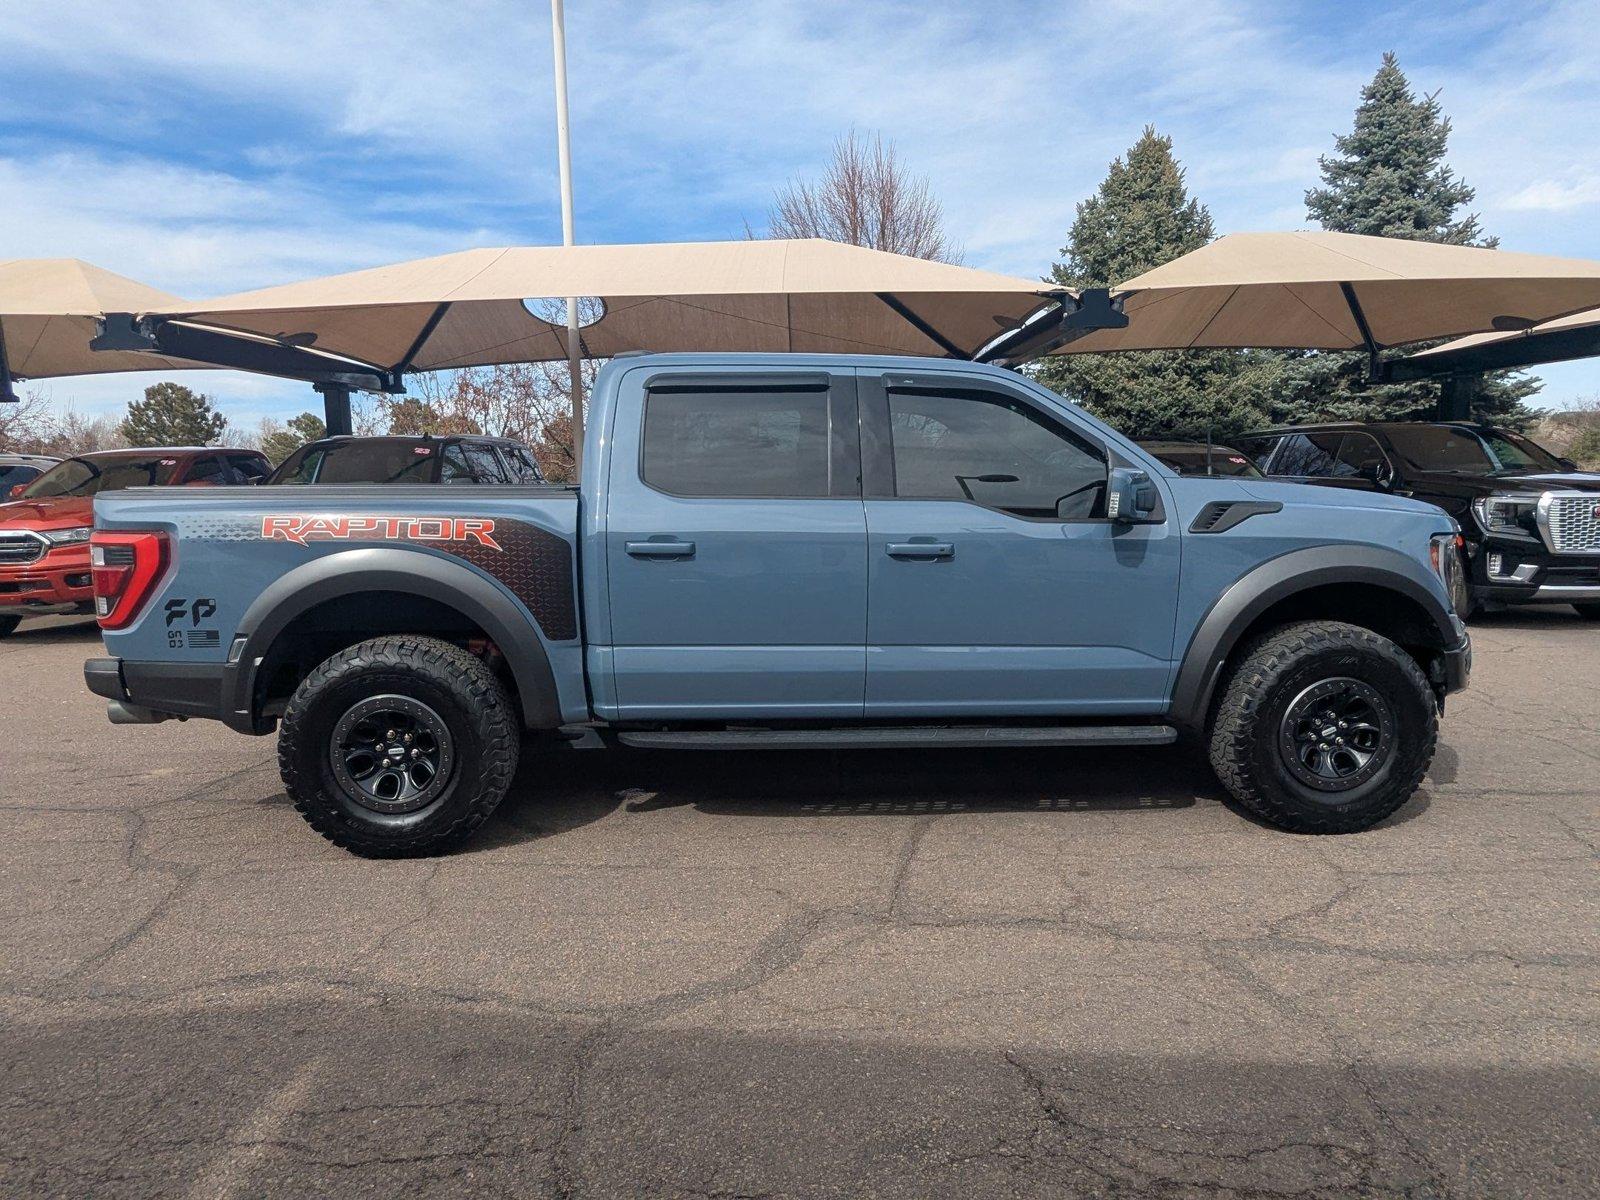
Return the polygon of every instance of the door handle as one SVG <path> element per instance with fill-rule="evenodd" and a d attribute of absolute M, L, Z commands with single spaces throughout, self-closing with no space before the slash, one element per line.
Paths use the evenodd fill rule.
<path fill-rule="evenodd" d="M 695 543 L 691 541 L 645 541 L 643 542 L 626 542 L 625 547 L 626 553 L 634 557 L 649 558 L 677 558 L 694 556 Z"/>
<path fill-rule="evenodd" d="M 929 560 L 954 558 L 954 544 L 947 542 L 921 542 L 895 543 L 891 542 L 886 545 L 886 553 L 893 558 Z"/>

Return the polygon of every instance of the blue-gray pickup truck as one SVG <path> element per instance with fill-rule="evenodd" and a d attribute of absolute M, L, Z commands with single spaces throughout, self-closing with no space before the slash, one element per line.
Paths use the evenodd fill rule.
<path fill-rule="evenodd" d="M 98 497 L 92 546 L 97 605 L 109 656 L 86 663 L 86 682 L 123 724 L 202 716 L 257 736 L 277 730 L 286 792 L 314 828 L 339 845 L 371 856 L 434 852 L 466 838 L 502 801 L 528 734 L 590 744 L 725 751 L 771 748 L 1157 745 L 1193 734 L 1231 795 L 1268 822 L 1299 832 L 1344 832 L 1370 827 L 1407 801 L 1432 761 L 1444 695 L 1467 684 L 1471 648 L 1454 599 L 1462 594 L 1454 522 L 1439 509 L 1402 498 L 1240 478 L 1181 476 L 1083 411 L 1016 372 L 956 361 L 809 355 L 619 357 L 603 368 L 591 398 L 591 440 L 578 487 L 311 486 L 216 490 L 141 489 Z"/>

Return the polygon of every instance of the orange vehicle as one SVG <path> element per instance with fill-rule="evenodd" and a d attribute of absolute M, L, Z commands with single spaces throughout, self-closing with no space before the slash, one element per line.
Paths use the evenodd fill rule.
<path fill-rule="evenodd" d="M 89 546 L 95 494 L 137 486 L 218 486 L 260 482 L 271 470 L 270 462 L 259 451 L 205 447 L 147 448 L 90 453 L 61 461 L 29 483 L 13 486 L 0 509 L 0 638 L 12 633 L 25 616 L 94 611 Z"/>

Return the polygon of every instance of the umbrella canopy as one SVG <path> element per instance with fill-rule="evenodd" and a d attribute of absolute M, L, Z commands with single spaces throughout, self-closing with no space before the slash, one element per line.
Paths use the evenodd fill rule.
<path fill-rule="evenodd" d="M 0 259 L 0 349 L 13 377 L 32 378 L 121 371 L 189 369 L 201 364 L 155 355 L 126 352 L 91 352 L 89 342 L 96 332 L 96 319 L 105 311 L 142 311 L 184 304 L 182 299 L 76 259 Z"/>
<path fill-rule="evenodd" d="M 559 305 L 531 313 L 523 300 L 572 296 L 598 299 L 601 316 L 582 330 L 582 349 L 588 357 L 609 357 L 627 351 L 807 351 L 968 356 L 1062 294 L 1044 283 L 815 239 L 665 244 L 478 249 L 243 293 L 188 305 L 161 305 L 157 314 L 197 326 L 247 333 L 400 372 L 565 358 L 565 329 Z"/>
<path fill-rule="evenodd" d="M 1422 369 L 1441 370 L 1479 370 L 1554 362 L 1600 354 L 1600 309 L 1589 309 L 1542 323 L 1524 331 L 1480 334 L 1457 339 L 1415 354 L 1406 361 Z"/>
<path fill-rule="evenodd" d="M 1201 348 L 1375 349 L 1493 330 L 1518 329 L 1600 304 L 1600 262 L 1328 232 L 1231 234 L 1118 286 L 1130 324 L 1125 329 L 1092 331 L 1056 352 Z"/>

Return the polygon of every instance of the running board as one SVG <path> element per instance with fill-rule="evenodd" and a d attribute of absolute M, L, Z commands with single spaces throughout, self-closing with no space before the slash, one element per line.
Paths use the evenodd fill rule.
<path fill-rule="evenodd" d="M 769 749 L 834 749 L 930 747 L 944 748 L 1167 745 L 1177 741 L 1177 730 L 1169 726 L 1150 725 L 1040 727 L 918 726 L 809 729 L 749 729 L 657 731 L 619 731 L 616 736 L 624 744 L 635 748 L 720 750 Z"/>

